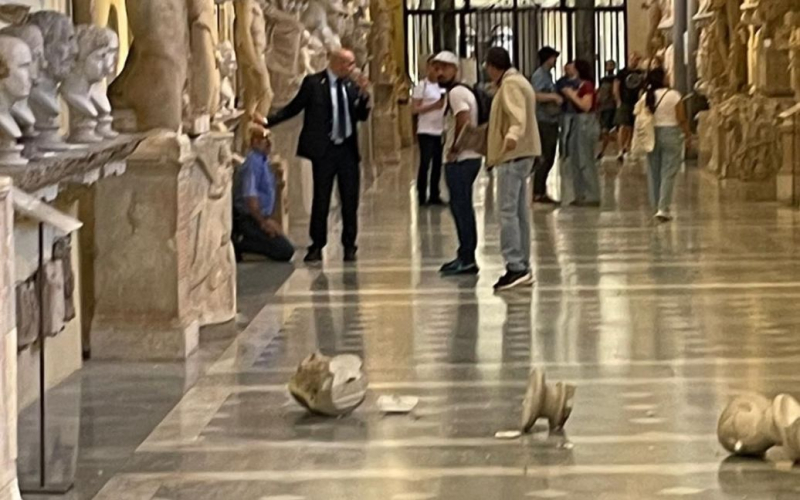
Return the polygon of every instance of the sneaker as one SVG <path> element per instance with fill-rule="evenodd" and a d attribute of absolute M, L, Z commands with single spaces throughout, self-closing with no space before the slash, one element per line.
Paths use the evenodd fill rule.
<path fill-rule="evenodd" d="M 558 201 L 554 200 L 553 199 L 546 195 L 539 195 L 534 197 L 534 202 L 537 203 L 545 204 L 558 205 L 559 203 Z"/>
<path fill-rule="evenodd" d="M 436 207 L 446 206 L 447 204 L 446 202 L 438 198 L 433 198 L 435 199 L 431 199 L 428 203 L 429 206 L 438 206 Z"/>
<path fill-rule="evenodd" d="M 673 219 L 671 215 L 670 216 L 668 212 L 658 211 L 654 217 L 658 223 L 665 223 L 670 221 Z"/>
<path fill-rule="evenodd" d="M 348 247 L 350 248 L 345 248 L 344 253 L 344 259 L 343 257 L 344 262 L 355 262 L 357 259 L 356 255 L 357 249 L 357 247 Z"/>
<path fill-rule="evenodd" d="M 501 291 L 520 286 L 529 286 L 533 284 L 533 277 L 531 272 L 528 270 L 519 272 L 511 271 L 507 271 L 506 274 L 501 277 L 494 286 L 494 291 Z"/>
<path fill-rule="evenodd" d="M 476 274 L 479 272 L 479 268 L 475 262 L 469 263 L 461 262 L 463 261 L 457 259 L 457 260 L 447 263 L 440 268 L 440 273 L 447 276 L 470 274 Z"/>
<path fill-rule="evenodd" d="M 455 260 L 447 262 L 440 267 L 439 272 L 442 273 L 450 271 L 458 266 L 460 262 L 457 258 Z"/>
<path fill-rule="evenodd" d="M 308 252 L 303 261 L 310 264 L 320 263 L 322 260 L 322 253 L 321 249 L 314 248 L 309 248 Z"/>

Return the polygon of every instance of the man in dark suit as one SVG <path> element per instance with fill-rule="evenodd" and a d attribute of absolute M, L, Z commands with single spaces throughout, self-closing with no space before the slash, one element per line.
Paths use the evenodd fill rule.
<path fill-rule="evenodd" d="M 322 72 L 305 77 L 296 96 L 287 106 L 267 118 L 264 124 L 271 127 L 289 119 L 305 111 L 303 127 L 299 140 L 297 155 L 311 160 L 313 169 L 313 199 L 310 226 L 311 245 L 304 260 L 310 264 L 322 261 L 322 250 L 327 242 L 327 222 L 334 181 L 338 182 L 343 224 L 342 241 L 344 248 L 344 261 L 351 262 L 356 260 L 357 216 L 360 192 L 360 178 L 357 122 L 367 120 L 369 113 L 368 79 L 359 73 L 354 82 L 351 78 L 355 69 L 355 56 L 350 50 L 341 49 L 331 53 L 329 67 Z"/>

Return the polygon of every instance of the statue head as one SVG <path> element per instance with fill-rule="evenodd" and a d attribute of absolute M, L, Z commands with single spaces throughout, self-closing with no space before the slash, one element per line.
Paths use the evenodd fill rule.
<path fill-rule="evenodd" d="M 112 31 L 95 25 L 78 25 L 76 32 L 77 38 L 78 54 L 74 69 L 75 71 L 83 74 L 90 83 L 98 82 L 108 75 L 109 67 L 109 52 L 118 50 L 119 42 L 115 35 L 111 36 Z"/>
<path fill-rule="evenodd" d="M 228 41 L 223 41 L 218 45 L 217 56 L 219 63 L 220 72 L 223 78 L 224 77 L 230 78 L 234 76 L 237 68 L 237 61 L 235 51 L 233 45 Z"/>
<path fill-rule="evenodd" d="M 31 52 L 26 43 L 15 37 L 0 35 L 0 94 L 11 104 L 24 99 L 30 95 L 32 84 L 30 73 L 32 62 Z"/>
<path fill-rule="evenodd" d="M 771 423 L 771 404 L 768 399 L 758 394 L 746 394 L 737 397 L 730 402 L 721 415 L 718 424 L 718 437 L 721 444 L 729 451 L 736 454 L 758 456 L 762 455 L 775 444 L 774 436 L 770 433 Z"/>
<path fill-rule="evenodd" d="M 28 21 L 40 29 L 44 40 L 44 61 L 42 65 L 42 72 L 57 81 L 63 80 L 70 72 L 78 51 L 75 36 L 75 30 L 71 20 L 65 15 L 58 12 L 45 10 L 32 13 Z"/>
<path fill-rule="evenodd" d="M 39 77 L 39 71 L 43 63 L 44 51 L 44 40 L 41 31 L 36 25 L 29 24 L 23 25 L 11 25 L 0 30 L 0 35 L 12 36 L 20 39 L 26 43 L 31 52 L 32 59 L 32 63 L 30 67 L 30 76 L 33 83 L 35 84 Z"/>

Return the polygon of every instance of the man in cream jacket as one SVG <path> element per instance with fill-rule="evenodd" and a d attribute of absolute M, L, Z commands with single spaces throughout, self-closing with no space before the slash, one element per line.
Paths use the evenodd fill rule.
<path fill-rule="evenodd" d="M 487 54 L 485 69 L 497 88 L 491 109 L 488 132 L 487 166 L 495 167 L 501 228 L 501 248 L 507 271 L 494 286 L 496 292 L 520 286 L 531 286 L 533 282 L 530 261 L 531 234 L 527 192 L 527 182 L 532 172 L 535 158 L 541 155 L 541 145 L 536 116 L 536 95 L 529 81 L 512 66 L 509 53 L 501 47 L 492 47 Z"/>

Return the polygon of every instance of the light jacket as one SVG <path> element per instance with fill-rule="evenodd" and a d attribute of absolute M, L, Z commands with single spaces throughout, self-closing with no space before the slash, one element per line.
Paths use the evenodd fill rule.
<path fill-rule="evenodd" d="M 541 145 L 536 114 L 536 102 L 535 91 L 527 79 L 514 68 L 507 70 L 501 81 L 492 103 L 488 129 L 487 165 L 491 167 L 517 159 L 528 157 L 536 157 L 541 155 Z M 515 139 L 517 143 L 516 148 L 510 151 L 506 151 L 505 146 L 507 138 Z"/>

